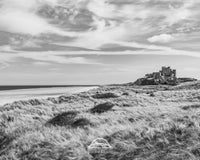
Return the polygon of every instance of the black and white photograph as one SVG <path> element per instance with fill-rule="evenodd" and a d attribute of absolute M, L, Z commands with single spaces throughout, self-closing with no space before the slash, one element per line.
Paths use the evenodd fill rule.
<path fill-rule="evenodd" d="M 0 160 L 200 160 L 200 0 L 195 0 L 0 0 Z"/>

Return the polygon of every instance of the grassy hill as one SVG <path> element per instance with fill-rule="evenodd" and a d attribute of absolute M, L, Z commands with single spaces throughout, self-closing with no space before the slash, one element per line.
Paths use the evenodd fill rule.
<path fill-rule="evenodd" d="M 126 85 L 110 86 L 103 86 L 97 89 L 69 96 L 64 95 L 57 98 L 53 98 L 38 100 L 20 101 L 5 105 L 0 107 L 0 159 L 5 160 L 106 160 L 187 160 L 196 160 L 200 159 L 200 90 L 200 82 L 192 82 L 170 87 L 166 86 L 131 86 Z M 107 140 L 112 147 L 112 149 L 100 154 L 90 155 L 87 148 L 95 138 L 103 138 Z M 98 111 L 99 105 L 104 107 Z"/>
<path fill-rule="evenodd" d="M 200 81 L 194 81 L 192 82 L 188 82 L 180 84 L 181 85 L 175 86 L 172 88 L 175 90 L 189 90 L 196 89 L 194 90 L 199 89 L 200 89 Z"/>

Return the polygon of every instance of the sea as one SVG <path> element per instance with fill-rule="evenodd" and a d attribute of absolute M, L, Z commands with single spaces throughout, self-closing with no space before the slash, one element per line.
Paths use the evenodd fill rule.
<path fill-rule="evenodd" d="M 12 103 L 16 101 L 22 100 L 37 99 L 45 99 L 49 97 L 58 97 L 65 94 L 65 95 L 68 94 L 68 95 L 78 93 L 87 91 L 93 89 L 98 88 L 98 86 L 0 86 L 0 106 L 4 105 L 8 103 Z"/>

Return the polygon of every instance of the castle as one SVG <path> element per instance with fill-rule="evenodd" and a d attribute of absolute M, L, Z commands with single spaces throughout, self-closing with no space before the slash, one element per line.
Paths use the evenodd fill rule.
<path fill-rule="evenodd" d="M 153 80 L 155 83 L 156 84 L 166 84 L 173 85 L 177 84 L 176 70 L 174 69 L 169 68 L 171 67 L 162 67 L 162 69 L 158 72 L 154 72 L 150 74 L 146 74 L 145 77 L 145 79 L 149 80 Z"/>
<path fill-rule="evenodd" d="M 137 79 L 134 83 L 130 83 L 130 84 L 139 85 L 176 85 L 181 83 L 197 81 L 197 79 L 193 78 L 181 77 L 183 78 L 177 78 L 176 70 L 169 67 L 162 67 L 162 68 L 159 72 L 155 72 L 148 74 L 147 74 L 142 78 Z"/>

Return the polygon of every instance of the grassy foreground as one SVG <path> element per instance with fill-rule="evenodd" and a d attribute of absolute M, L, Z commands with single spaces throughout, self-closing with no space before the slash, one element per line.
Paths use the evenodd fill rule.
<path fill-rule="evenodd" d="M 51 98 L 44 100 L 38 100 L 20 101 L 0 107 L 0 160 L 97 160 L 200 160 L 200 82 L 191 82 L 177 87 L 161 86 L 155 86 L 141 87 L 120 85 L 118 86 L 104 86 L 97 89 L 69 96 L 61 96 L 58 98 Z M 95 138 L 104 138 L 109 142 L 113 149 L 101 154 L 90 155 L 87 148 Z M 109 109 L 103 108 L 106 110 L 100 112 L 94 107 L 106 103 Z"/>

